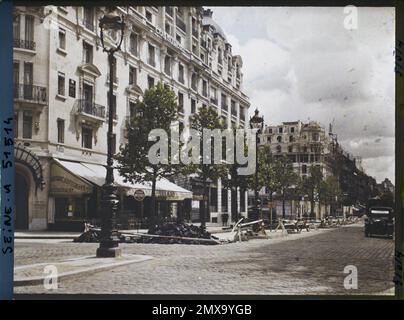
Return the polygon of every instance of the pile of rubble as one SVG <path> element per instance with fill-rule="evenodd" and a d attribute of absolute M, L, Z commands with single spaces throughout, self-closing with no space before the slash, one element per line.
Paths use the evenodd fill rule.
<path fill-rule="evenodd" d="M 196 238 L 202 238 L 207 239 L 211 238 L 211 234 L 201 227 L 196 226 L 191 224 L 179 223 L 166 223 L 164 224 L 154 226 L 156 227 L 148 229 L 148 234 L 158 235 L 171 236 L 183 237 Z"/>
<path fill-rule="evenodd" d="M 139 238 L 137 242 L 146 243 L 174 244 L 219 244 L 218 238 L 213 236 L 203 228 L 191 224 L 191 225 L 183 223 L 165 223 L 149 229 L 148 234 L 143 236 Z"/>
<path fill-rule="evenodd" d="M 173 223 L 164 223 L 151 228 L 150 228 L 147 234 L 126 232 L 118 232 L 119 241 L 123 243 L 147 243 L 170 244 L 200 244 L 213 245 L 221 243 L 218 238 L 212 235 L 203 228 L 193 225 Z M 99 242 L 101 237 L 101 230 L 85 222 L 85 230 L 81 235 L 74 239 L 74 242 Z"/>

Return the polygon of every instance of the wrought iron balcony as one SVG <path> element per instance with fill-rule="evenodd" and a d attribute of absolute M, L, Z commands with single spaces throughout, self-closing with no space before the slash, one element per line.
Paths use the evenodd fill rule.
<path fill-rule="evenodd" d="M 84 99 L 78 99 L 77 102 L 77 109 L 76 109 L 78 114 L 86 115 L 103 119 L 103 120 L 106 118 L 105 107 L 92 102 L 93 101 L 88 101 Z"/>
<path fill-rule="evenodd" d="M 45 87 L 35 85 L 19 84 L 14 84 L 14 99 L 17 100 L 27 101 L 28 102 L 42 104 L 46 104 L 47 102 L 47 88 Z"/>
<path fill-rule="evenodd" d="M 17 39 L 13 39 L 13 46 L 14 48 L 18 48 L 30 50 L 35 51 L 36 47 L 36 43 L 33 41 Z"/>

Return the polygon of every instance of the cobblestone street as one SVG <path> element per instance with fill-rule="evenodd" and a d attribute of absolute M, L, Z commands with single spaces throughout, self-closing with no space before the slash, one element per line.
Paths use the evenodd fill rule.
<path fill-rule="evenodd" d="M 112 293 L 133 294 L 376 294 L 392 292 L 394 241 L 386 239 L 364 237 L 362 225 L 352 225 L 330 230 L 319 230 L 299 235 L 291 235 L 287 239 L 265 240 L 252 240 L 248 242 L 214 246 L 141 244 L 122 244 L 124 253 L 142 254 L 154 256 L 152 260 L 120 267 L 110 270 L 60 280 L 58 290 L 48 292 L 42 285 L 19 287 L 15 287 L 15 293 L 87 293 L 108 294 Z M 95 254 L 98 244 L 54 243 L 26 240 L 22 242 L 16 242 L 15 259 L 16 266 L 26 264 L 55 261 L 64 258 Z M 343 281 L 346 276 L 343 272 L 345 265 L 355 265 L 358 270 L 358 290 L 344 290 Z"/>

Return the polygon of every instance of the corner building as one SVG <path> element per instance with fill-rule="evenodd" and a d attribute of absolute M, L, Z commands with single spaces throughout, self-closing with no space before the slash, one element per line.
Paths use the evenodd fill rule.
<path fill-rule="evenodd" d="M 14 99 L 15 121 L 16 197 L 16 228 L 33 230 L 60 229 L 81 229 L 83 220 L 99 220 L 100 188 L 104 182 L 107 146 L 108 94 L 109 74 L 107 56 L 102 50 L 99 34 L 98 20 L 105 12 L 105 7 L 84 7 L 45 6 L 41 7 L 15 7 L 13 21 L 14 43 Z M 190 115 L 204 105 L 213 105 L 229 125 L 234 124 L 244 127 L 249 105 L 248 98 L 243 92 L 242 60 L 240 56 L 233 56 L 225 35 L 212 18 L 212 11 L 197 7 L 116 7 L 124 16 L 127 27 L 120 52 L 116 53 L 113 108 L 114 116 L 115 151 L 125 140 L 125 123 L 134 110 L 134 104 L 144 91 L 160 81 L 171 88 L 177 95 L 181 111 L 179 115 L 183 126 L 188 125 Z M 148 185 L 132 185 L 125 182 L 116 172 L 115 179 L 120 191 L 120 204 L 118 219 L 124 228 L 134 227 L 134 222 L 146 216 L 150 190 Z M 198 219 L 198 196 L 193 185 L 182 184 L 186 189 L 166 180 L 158 182 L 157 189 L 159 214 L 174 215 L 183 207 L 184 199 L 192 203 L 194 218 Z M 213 181 L 211 191 L 212 204 L 210 218 L 212 222 L 220 220 L 220 214 L 230 208 L 230 194 L 221 188 L 220 182 Z M 142 202 L 134 201 L 133 194 L 136 189 L 143 189 L 147 198 Z M 238 196 L 240 211 L 246 211 L 246 193 Z"/>

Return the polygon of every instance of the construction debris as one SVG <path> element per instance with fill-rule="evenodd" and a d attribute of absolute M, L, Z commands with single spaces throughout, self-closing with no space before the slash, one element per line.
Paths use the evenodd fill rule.
<path fill-rule="evenodd" d="M 209 233 L 204 228 L 193 225 L 170 223 L 166 223 L 164 224 L 155 226 L 154 228 L 150 228 L 147 234 L 142 233 L 122 232 L 118 232 L 119 241 L 122 243 L 148 243 L 171 244 L 199 244 L 214 245 L 224 243 Z M 81 235 L 74 239 L 74 242 L 99 242 L 101 238 L 101 229 L 97 228 L 90 224 L 85 223 L 85 230 Z"/>

